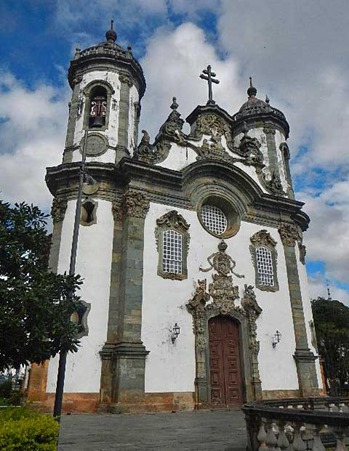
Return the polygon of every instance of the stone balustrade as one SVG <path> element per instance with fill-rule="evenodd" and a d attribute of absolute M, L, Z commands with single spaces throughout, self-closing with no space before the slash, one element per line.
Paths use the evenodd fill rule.
<path fill-rule="evenodd" d="M 259 401 L 246 404 L 243 408 L 247 427 L 248 451 L 264 451 L 270 450 L 281 451 L 285 450 L 300 451 L 312 450 L 321 451 L 329 450 L 342 451 L 347 450 L 346 444 L 349 440 L 349 398 L 299 398 L 292 399 Z"/>

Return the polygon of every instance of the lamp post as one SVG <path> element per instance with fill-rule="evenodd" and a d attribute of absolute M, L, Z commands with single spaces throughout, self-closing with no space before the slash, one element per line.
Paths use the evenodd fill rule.
<path fill-rule="evenodd" d="M 86 148 L 88 132 L 85 130 L 82 153 L 82 157 L 80 165 L 80 171 L 78 191 L 75 213 L 75 216 L 72 242 L 70 258 L 69 275 L 75 275 L 77 250 L 79 231 L 81 209 L 84 177 L 85 173 L 86 155 Z M 60 423 L 63 395 L 67 355 L 67 351 L 63 349 L 60 352 L 59 363 L 55 396 L 54 409 L 53 414 L 56 421 Z M 73 293 L 71 293 L 69 297 L 71 299 Z"/>

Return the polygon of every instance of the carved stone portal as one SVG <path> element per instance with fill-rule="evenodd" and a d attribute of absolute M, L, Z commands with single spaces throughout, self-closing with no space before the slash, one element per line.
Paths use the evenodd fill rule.
<path fill-rule="evenodd" d="M 213 270 L 217 272 L 212 275 L 213 282 L 209 284 L 207 293 L 207 280 L 198 280 L 194 295 L 186 305 L 188 312 L 193 316 L 193 331 L 195 335 L 196 373 L 195 385 L 196 389 L 196 401 L 198 406 L 206 405 L 210 403 L 211 398 L 208 323 L 210 318 L 220 315 L 227 315 L 237 320 L 240 325 L 242 365 L 244 366 L 243 376 L 246 396 L 246 401 L 261 399 L 261 384 L 258 366 L 259 343 L 257 339 L 257 326 L 256 321 L 262 310 L 258 304 L 252 286 L 245 285 L 244 295 L 241 301 L 241 307 L 235 306 L 234 301 L 239 299 L 238 287 L 233 285 L 232 273 L 238 277 L 243 277 L 233 272 L 235 261 L 225 253 L 226 243 L 221 242 L 219 251 L 208 258 L 210 268 L 200 270 L 205 271 Z"/>

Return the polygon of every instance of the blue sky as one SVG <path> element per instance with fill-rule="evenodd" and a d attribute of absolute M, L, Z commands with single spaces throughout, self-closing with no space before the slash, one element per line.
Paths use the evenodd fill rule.
<path fill-rule="evenodd" d="M 102 41 L 113 17 L 118 35 L 118 42 L 123 45 L 131 44 L 134 53 L 143 66 L 148 87 L 142 106 L 142 128 L 146 128 L 153 138 L 167 114 L 172 97 L 176 95 L 183 118 L 206 99 L 206 86 L 197 78 L 203 68 L 211 64 L 221 83 L 215 87 L 215 97 L 218 103 L 230 113 L 235 113 L 246 99 L 247 78 L 252 74 L 260 99 L 268 94 L 271 104 L 284 112 L 291 126 L 290 146 L 292 171 L 297 197 L 306 203 L 305 210 L 313 220 L 305 238 L 312 296 L 326 296 L 326 285 L 330 286 L 332 296 L 349 304 L 348 269 L 349 265 L 349 158 L 347 133 L 349 118 L 349 3 L 345 0 L 295 0 L 291 2 L 276 0 L 148 0 L 97 0 L 90 2 L 79 0 L 20 0 L 15 2 L 0 2 L 1 45 L 0 50 L 0 133 L 2 145 L 0 150 L 1 184 L 2 195 L 5 200 L 35 202 L 48 211 L 51 200 L 44 184 L 45 166 L 60 164 L 63 149 L 70 91 L 66 79 L 66 72 L 75 47 L 86 47 Z"/>

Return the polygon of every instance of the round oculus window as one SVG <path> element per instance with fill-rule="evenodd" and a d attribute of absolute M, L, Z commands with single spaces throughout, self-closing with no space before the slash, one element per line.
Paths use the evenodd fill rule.
<path fill-rule="evenodd" d="M 207 230 L 217 235 L 222 235 L 226 231 L 228 224 L 227 218 L 221 209 L 213 205 L 206 204 L 202 206 L 200 214 L 203 225 L 207 228 Z"/>

